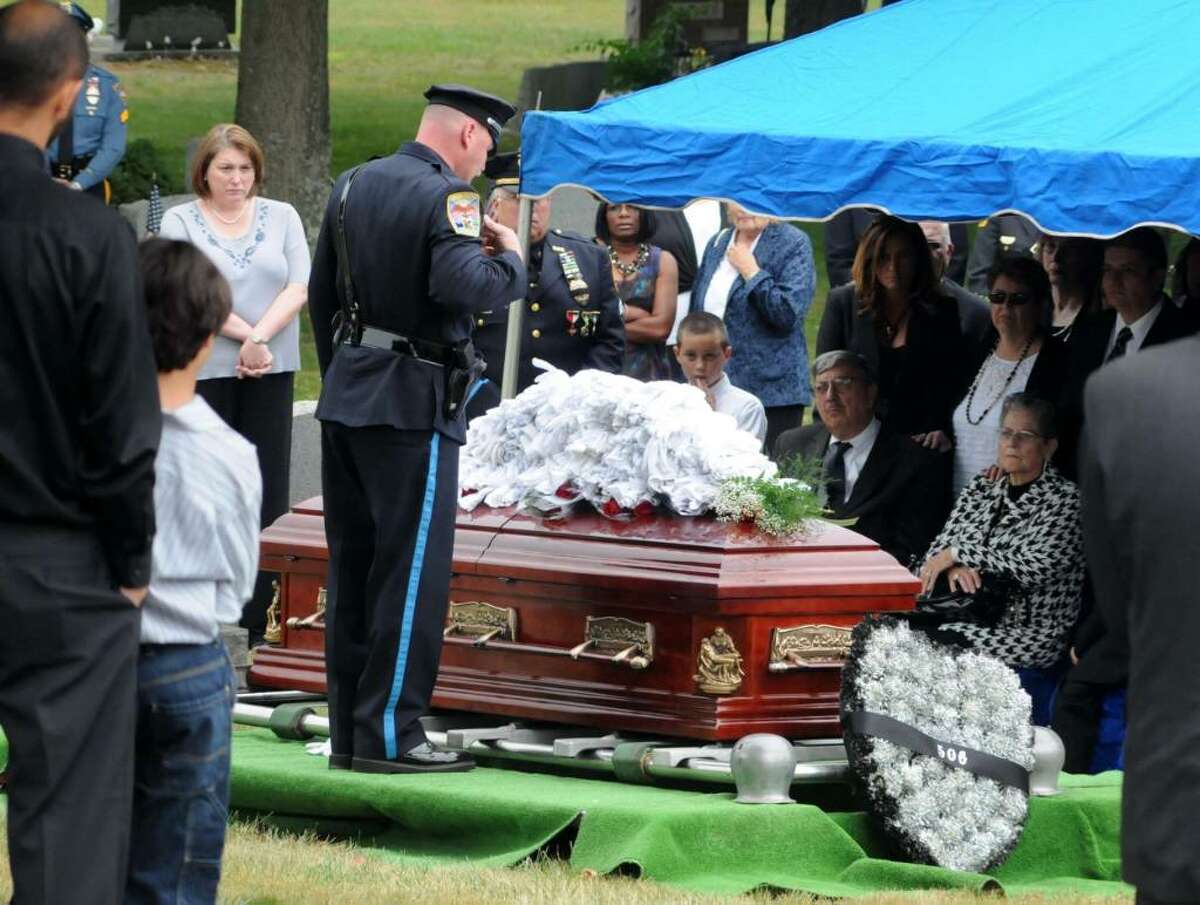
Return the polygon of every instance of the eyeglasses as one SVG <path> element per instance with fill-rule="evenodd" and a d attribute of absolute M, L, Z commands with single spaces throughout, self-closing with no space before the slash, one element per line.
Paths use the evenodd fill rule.
<path fill-rule="evenodd" d="M 832 389 L 836 390 L 840 393 L 848 389 L 856 383 L 860 382 L 862 378 L 850 376 L 841 376 L 820 381 L 813 385 L 814 392 L 818 395 L 824 395 Z"/>
<path fill-rule="evenodd" d="M 1042 439 L 1042 435 L 1032 431 L 1024 430 L 1015 430 L 1008 428 L 1002 428 L 999 432 L 999 436 L 1002 442 L 1012 442 L 1018 445 L 1023 445 L 1037 439 Z"/>
<path fill-rule="evenodd" d="M 994 305 L 1002 305 L 1021 306 L 1033 301 L 1033 295 L 1025 292 L 1007 292 L 999 290 L 989 292 L 988 297 L 989 302 Z"/>

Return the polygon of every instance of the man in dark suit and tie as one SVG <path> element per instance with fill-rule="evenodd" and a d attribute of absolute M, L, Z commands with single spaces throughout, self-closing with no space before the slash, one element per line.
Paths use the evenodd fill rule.
<path fill-rule="evenodd" d="M 1200 339 L 1191 337 L 1134 355 L 1100 371 L 1087 384 L 1085 398 L 1087 424 L 1081 466 L 1084 540 L 1098 609 L 1111 634 L 1125 638 L 1129 652 L 1125 780 L 1123 790 L 1122 862 L 1125 879 L 1137 887 L 1138 904 L 1200 902 L 1200 858 L 1195 857 L 1200 823 L 1200 688 L 1195 677 L 1196 650 L 1200 645 L 1200 610 L 1194 599 L 1200 579 L 1200 471 L 1196 458 L 1200 437 Z"/>
<path fill-rule="evenodd" d="M 1163 293 L 1168 259 L 1166 245 L 1159 233 L 1148 227 L 1139 227 L 1115 238 L 1106 244 L 1102 276 L 1102 294 L 1108 309 L 1078 321 L 1069 343 L 1070 361 L 1060 434 L 1063 451 L 1057 459 L 1064 473 L 1073 478 L 1078 458 L 1078 439 L 1084 424 L 1083 388 L 1090 375 L 1110 363 L 1139 354 L 1142 350 L 1173 341 L 1194 332 L 1195 326 Z M 1123 635 L 1107 631 L 1093 602 L 1095 582 L 1085 588 L 1083 608 L 1070 651 L 1072 665 L 1056 698 L 1053 726 L 1063 739 L 1067 753 L 1066 770 L 1086 773 L 1091 767 L 1105 697 L 1126 685 L 1128 652 Z M 1152 411 L 1158 404 L 1153 394 L 1145 399 Z"/>
<path fill-rule="evenodd" d="M 948 513 L 948 478 L 943 457 L 906 437 L 884 429 L 874 413 L 878 388 L 866 362 L 854 352 L 834 350 L 817 357 L 812 369 L 815 404 L 822 422 L 792 429 L 781 434 L 775 446 L 775 460 L 781 462 L 796 456 L 821 460 L 826 486 L 828 509 L 834 519 L 857 519 L 853 529 L 873 540 L 904 565 L 915 555 L 924 554 Z"/>
<path fill-rule="evenodd" d="M 1078 438 L 1083 419 L 1083 386 L 1089 376 L 1104 364 L 1147 348 L 1195 333 L 1196 324 L 1166 297 L 1163 290 L 1168 266 L 1167 247 L 1161 235 L 1151 227 L 1139 227 L 1110 240 L 1105 248 L 1101 287 L 1106 310 L 1078 319 L 1070 341 L 1070 360 L 1065 396 L 1061 404 L 1060 451 L 1056 461 L 1068 477 L 1074 477 L 1078 453 Z"/>

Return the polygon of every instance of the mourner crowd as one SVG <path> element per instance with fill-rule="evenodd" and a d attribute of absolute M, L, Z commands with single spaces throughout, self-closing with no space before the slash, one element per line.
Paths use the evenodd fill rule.
<path fill-rule="evenodd" d="M 1111 416 L 1085 407 L 1085 384 L 1094 372 L 1200 329 L 1200 240 L 1189 240 L 1172 265 L 1161 233 L 1141 227 L 1109 240 L 1043 234 L 1016 213 L 988 220 L 967 256 L 965 228 L 862 210 L 842 212 L 826 225 L 826 267 L 831 283 L 810 366 L 805 325 L 818 280 L 807 234 L 731 203 L 698 234 L 694 214 L 601 202 L 591 237 L 554 229 L 549 199 L 532 204 L 528 257 L 517 238 L 519 157 L 493 154 L 512 106 L 463 86 L 432 86 L 416 140 L 337 179 L 312 261 L 297 211 L 259 194 L 266 162 L 257 140 L 238 125 L 214 125 L 192 158 L 193 201 L 167 211 L 158 236 L 139 245 L 115 213 L 71 190 L 94 190 L 105 153 L 77 123 L 128 118 L 91 65 L 81 31 L 54 4 L 25 0 L 0 9 L 0 365 L 7 423 L 0 440 L 0 720 L 10 744 L 8 834 L 17 903 L 214 901 L 227 811 L 233 679 L 217 623 L 239 621 L 261 642 L 271 587 L 257 572 L 257 532 L 287 510 L 293 373 L 300 368 L 298 312 L 309 303 L 324 384 L 319 405 L 329 566 L 326 640 L 333 768 L 380 773 L 470 770 L 470 756 L 430 746 L 418 722 L 432 695 L 447 600 L 459 450 L 470 421 L 498 403 L 510 301 L 525 304 L 518 391 L 534 382 L 537 358 L 571 373 L 587 368 L 694 385 L 780 462 L 819 461 L 827 509 L 913 569 L 930 604 L 913 619 L 937 637 L 992 654 L 1018 671 L 1035 704 L 1035 721 L 1058 729 L 1073 773 L 1120 765 L 1129 656 L 1125 633 L 1108 631 L 1085 562 L 1078 471 L 1080 436 Z M 482 200 L 468 183 L 486 171 L 492 192 Z"/>

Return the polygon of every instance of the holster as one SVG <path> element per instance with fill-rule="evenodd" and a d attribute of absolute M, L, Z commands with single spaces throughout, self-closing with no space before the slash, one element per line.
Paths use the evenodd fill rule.
<path fill-rule="evenodd" d="M 476 353 L 472 341 L 465 338 L 451 347 L 449 360 L 445 367 L 445 390 L 443 400 L 443 416 L 449 419 L 456 417 L 469 397 L 471 389 L 486 369 L 486 361 Z"/>

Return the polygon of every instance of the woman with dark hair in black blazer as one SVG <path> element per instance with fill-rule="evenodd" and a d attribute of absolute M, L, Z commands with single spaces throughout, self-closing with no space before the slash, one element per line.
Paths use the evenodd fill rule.
<path fill-rule="evenodd" d="M 830 292 L 818 334 L 817 354 L 842 348 L 862 355 L 878 378 L 877 415 L 890 430 L 910 436 L 930 449 L 950 450 L 951 414 L 962 384 L 963 341 L 955 302 L 942 295 L 927 242 L 920 225 L 883 214 L 864 232 L 852 269 L 853 282 Z"/>
<path fill-rule="evenodd" d="M 665 342 L 674 325 L 678 291 L 678 268 L 674 256 L 669 252 L 648 242 L 656 226 L 652 212 L 629 204 L 600 203 L 597 212 L 595 226 L 597 240 L 608 249 L 616 291 L 623 304 L 626 340 L 623 373 L 641 380 L 670 380 L 671 374 Z"/>
<path fill-rule="evenodd" d="M 1043 233 L 1039 243 L 1037 255 L 1049 279 L 1052 296 L 1052 324 L 1048 334 L 1062 341 L 1068 341 L 1076 320 L 1096 312 L 1100 309 L 1099 287 L 1104 255 L 1104 244 L 1099 240 L 1076 236 L 1055 236 Z"/>

